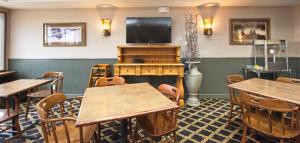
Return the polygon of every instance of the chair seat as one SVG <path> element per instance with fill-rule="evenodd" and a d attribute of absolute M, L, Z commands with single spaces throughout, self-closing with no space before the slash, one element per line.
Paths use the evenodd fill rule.
<path fill-rule="evenodd" d="M 141 128 L 145 131 L 153 136 L 160 136 L 173 131 L 176 130 L 177 127 L 176 124 L 171 122 L 172 119 L 170 115 L 169 117 L 166 112 L 158 112 L 160 113 L 153 113 L 145 115 L 146 116 L 137 117 L 137 121 Z M 155 125 L 155 121 L 156 115 L 157 114 L 157 122 Z"/>
<path fill-rule="evenodd" d="M 75 121 L 66 121 L 69 133 L 70 138 L 70 142 L 73 143 L 79 143 L 80 141 L 80 139 L 79 128 L 75 127 Z M 90 141 L 97 126 L 96 125 L 93 125 L 89 126 L 83 126 L 83 142 L 86 143 L 90 142 Z M 65 129 L 63 124 L 61 125 L 56 127 L 56 132 L 57 138 L 59 143 L 67 143 L 67 139 Z M 55 143 L 55 140 L 51 132 L 51 136 L 48 136 L 49 142 L 50 143 Z"/>
<path fill-rule="evenodd" d="M 35 98 L 33 97 L 39 98 L 43 98 L 48 96 L 51 95 L 51 91 L 49 90 L 38 90 L 40 91 L 36 91 L 31 93 L 26 96 L 31 97 L 32 97 Z"/>
<path fill-rule="evenodd" d="M 15 112 L 13 111 L 15 110 L 10 109 L 9 114 L 9 115 L 8 117 L 7 110 L 5 109 L 0 109 L 0 122 L 2 122 L 12 118 L 16 116 L 17 115 L 19 114 Z"/>
<path fill-rule="evenodd" d="M 286 120 L 285 123 L 285 127 L 286 127 L 285 131 L 285 135 L 283 135 L 282 130 L 281 117 L 281 113 L 276 114 L 277 113 L 273 113 L 274 115 L 271 116 L 272 126 L 272 133 L 270 133 L 269 128 L 269 119 L 267 110 L 259 110 L 259 114 L 258 115 L 254 113 L 255 111 L 254 109 L 250 114 L 250 122 L 249 124 L 248 116 L 245 116 L 244 123 L 249 127 L 266 135 L 278 138 L 288 139 L 296 137 L 300 134 L 300 130 L 292 129 L 290 125 L 292 125 L 291 124 L 290 120 Z"/>

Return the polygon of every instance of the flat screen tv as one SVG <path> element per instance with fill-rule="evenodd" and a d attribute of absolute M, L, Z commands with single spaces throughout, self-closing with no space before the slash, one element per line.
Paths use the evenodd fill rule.
<path fill-rule="evenodd" d="M 171 43 L 171 17 L 127 17 L 126 22 L 126 42 L 129 43 Z"/>

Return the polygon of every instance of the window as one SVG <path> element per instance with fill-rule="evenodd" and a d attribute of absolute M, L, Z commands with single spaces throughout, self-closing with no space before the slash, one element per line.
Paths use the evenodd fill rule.
<path fill-rule="evenodd" d="M 3 70 L 5 70 L 5 29 L 6 17 L 5 13 L 0 13 L 0 71 Z"/>

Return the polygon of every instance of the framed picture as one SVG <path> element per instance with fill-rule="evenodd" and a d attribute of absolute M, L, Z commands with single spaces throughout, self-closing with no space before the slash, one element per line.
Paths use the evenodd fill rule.
<path fill-rule="evenodd" d="M 45 23 L 43 26 L 43 43 L 44 47 L 71 47 L 86 46 L 86 23 Z"/>
<path fill-rule="evenodd" d="M 244 19 L 230 19 L 230 36 L 229 34 L 230 40 L 230 45 L 250 45 L 255 40 L 265 40 L 270 39 L 270 19 L 268 18 L 248 18 Z"/>

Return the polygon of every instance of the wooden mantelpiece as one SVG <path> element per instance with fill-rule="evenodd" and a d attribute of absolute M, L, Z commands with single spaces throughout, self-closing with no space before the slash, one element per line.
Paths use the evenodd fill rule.
<path fill-rule="evenodd" d="M 181 90 L 181 94 L 180 105 L 184 107 L 184 90 L 183 85 L 184 69 L 184 65 L 180 61 L 180 46 L 172 45 L 119 45 L 118 48 L 118 63 L 114 64 L 114 75 L 117 76 L 176 76 L 177 78 L 176 83 L 177 87 Z M 145 63 L 135 63 L 132 59 L 138 59 L 142 59 Z"/>

